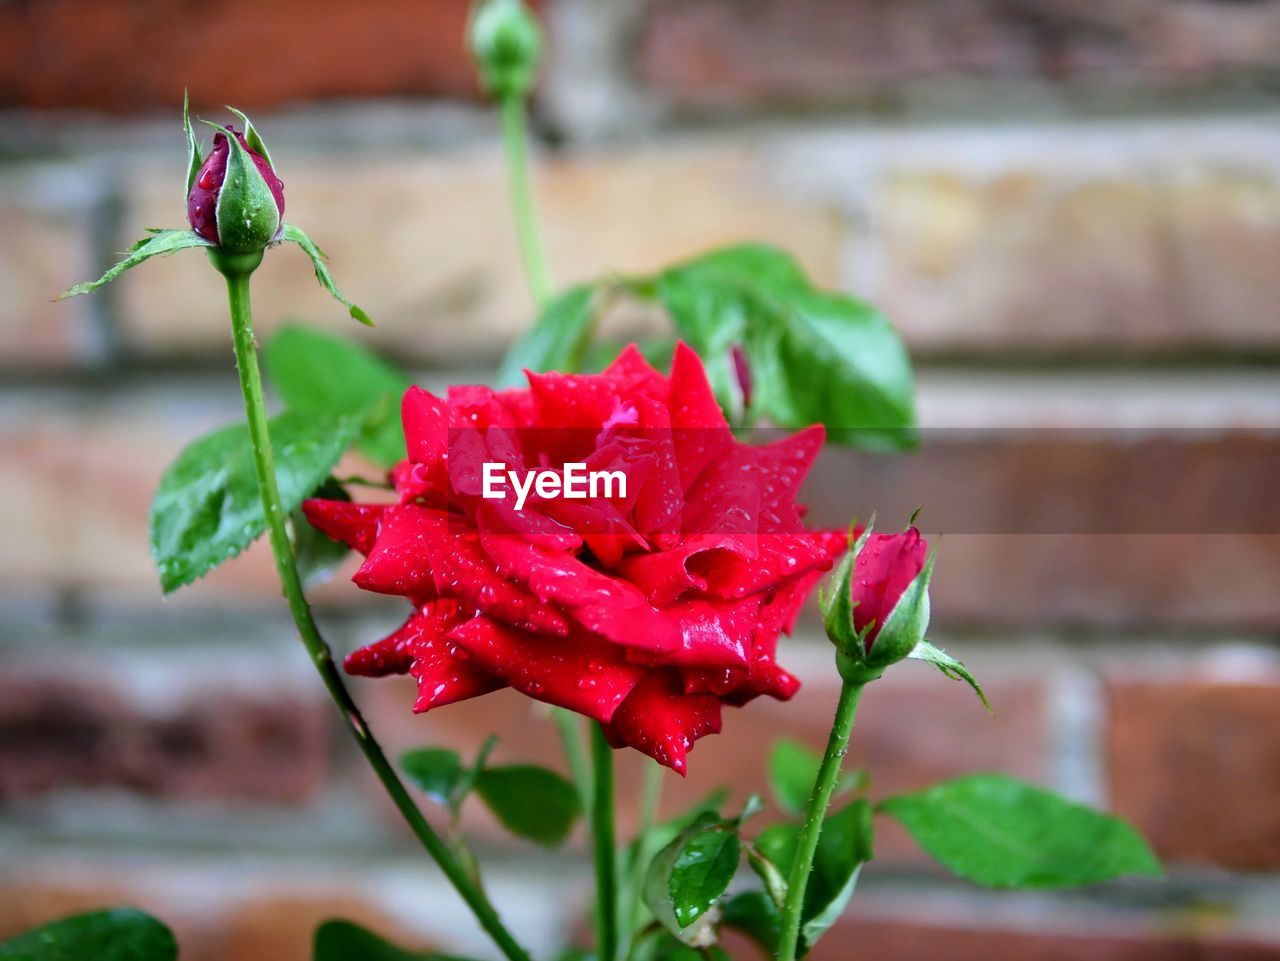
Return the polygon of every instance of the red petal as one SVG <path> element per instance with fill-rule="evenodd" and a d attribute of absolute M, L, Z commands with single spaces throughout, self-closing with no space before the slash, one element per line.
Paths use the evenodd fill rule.
<path fill-rule="evenodd" d="M 696 740 L 708 734 L 719 733 L 721 726 L 721 706 L 718 698 L 710 694 L 684 694 L 678 672 L 661 670 L 648 673 L 617 710 L 605 731 L 614 746 L 632 746 L 683 776 L 686 772 L 686 756 Z"/>
<path fill-rule="evenodd" d="M 850 596 L 855 605 L 853 609 L 853 625 L 859 632 L 874 624 L 866 640 L 868 648 L 906 589 L 924 567 L 928 546 L 915 527 L 901 533 L 886 534 L 872 533 L 855 559 L 854 571 L 850 580 Z"/>
<path fill-rule="evenodd" d="M 422 598 L 437 596 L 453 598 L 472 608 L 485 611 L 515 626 L 557 635 L 567 633 L 568 627 L 563 617 L 501 575 L 480 545 L 478 534 L 462 517 L 408 503 L 388 510 L 376 546 L 352 579 L 361 587 L 376 592 Z"/>
<path fill-rule="evenodd" d="M 451 636 L 480 668 L 504 680 L 512 687 L 533 698 L 569 709 L 603 723 L 609 720 L 643 675 L 643 669 L 626 663 L 609 647 L 582 634 L 553 639 L 509 628 L 486 616 L 479 616 L 454 630 Z"/>
<path fill-rule="evenodd" d="M 417 463 L 430 465 L 440 461 L 447 455 L 448 447 L 449 408 L 445 401 L 417 386 L 408 388 L 402 399 L 401 411 L 408 458 Z"/>
<path fill-rule="evenodd" d="M 388 505 L 376 504 L 358 504 L 347 501 L 312 499 L 303 502 L 302 509 L 308 521 L 325 535 L 344 544 L 366 556 L 373 547 L 378 534 L 381 519 Z"/>

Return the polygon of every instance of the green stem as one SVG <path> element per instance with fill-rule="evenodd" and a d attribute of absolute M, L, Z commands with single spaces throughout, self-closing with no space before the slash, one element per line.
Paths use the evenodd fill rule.
<path fill-rule="evenodd" d="M 791 869 L 781 923 L 778 961 L 796 961 L 805 894 L 827 809 L 838 780 L 847 750 L 857 708 L 864 684 L 845 681 L 842 686 L 829 738 L 798 840 L 796 857 Z"/>
<path fill-rule="evenodd" d="M 519 95 L 507 95 L 501 102 L 500 109 L 510 193 L 518 239 L 527 280 L 537 305 L 541 307 L 552 297 L 553 286 L 540 236 L 533 198 L 529 170 L 524 99 Z"/>
<path fill-rule="evenodd" d="M 629 912 L 629 940 L 633 940 L 642 923 L 644 906 L 643 895 L 644 878 L 652 853 L 650 849 L 650 836 L 657 819 L 663 784 L 663 767 L 656 762 L 645 761 L 640 814 L 635 847 L 635 859 L 630 865 Z"/>
<path fill-rule="evenodd" d="M 529 956 L 503 925 L 495 910 L 447 845 L 427 821 L 387 759 L 342 680 L 328 646 L 319 631 L 303 591 L 286 525 L 286 516 L 278 490 L 253 331 L 249 291 L 249 271 L 225 270 L 233 331 L 234 346 L 260 494 L 267 521 L 267 529 L 282 590 L 303 643 L 343 721 L 406 822 L 502 952 L 509 961 L 530 961 Z"/>
<path fill-rule="evenodd" d="M 562 745 L 574 784 L 577 786 L 584 812 L 590 810 L 592 794 L 592 780 L 585 741 L 579 717 L 573 712 L 563 708 L 552 707 L 552 717 L 562 741 Z"/>
<path fill-rule="evenodd" d="M 597 928 L 596 961 L 616 961 L 618 946 L 618 930 L 617 917 L 618 907 L 616 853 L 614 833 L 614 813 L 615 798 L 613 752 L 600 725 L 592 725 L 592 758 L 594 774 L 594 792 L 591 812 L 597 894 L 596 916 Z"/>

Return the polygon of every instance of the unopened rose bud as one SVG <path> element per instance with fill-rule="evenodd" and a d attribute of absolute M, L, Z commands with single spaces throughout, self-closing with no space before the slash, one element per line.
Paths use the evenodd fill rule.
<path fill-rule="evenodd" d="M 541 32 L 537 19 L 520 0 L 483 0 L 473 13 L 468 36 L 469 46 L 479 68 L 482 86 L 488 94 L 499 100 L 512 96 L 521 97 L 526 95 L 532 86 L 541 55 Z"/>
<path fill-rule="evenodd" d="M 914 526 L 901 533 L 887 534 L 865 532 L 836 571 L 834 585 L 824 602 L 824 623 L 829 637 L 838 649 L 841 671 L 848 679 L 868 680 L 878 676 L 888 666 L 907 657 L 924 639 L 930 616 L 928 586 L 932 571 L 926 543 Z"/>
<path fill-rule="evenodd" d="M 194 176 L 188 195 L 188 218 L 194 232 L 227 253 L 237 254 L 257 252 L 278 239 L 282 228 L 285 203 L 283 183 L 274 171 L 260 139 L 254 134 L 251 139 L 229 126 L 220 129 L 214 138 L 212 150 Z"/>

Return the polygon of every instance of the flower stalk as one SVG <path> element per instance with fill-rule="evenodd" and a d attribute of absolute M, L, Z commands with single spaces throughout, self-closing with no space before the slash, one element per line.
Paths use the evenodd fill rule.
<path fill-rule="evenodd" d="M 805 895 L 827 810 L 838 782 L 848 747 L 858 705 L 865 683 L 845 679 L 842 686 L 826 748 L 806 811 L 797 846 L 797 853 L 790 872 L 782 917 L 777 961 L 795 961 L 799 948 L 800 927 Z"/>
<path fill-rule="evenodd" d="M 510 194 L 518 240 L 527 281 L 538 307 L 543 306 L 552 296 L 554 289 L 541 238 L 533 196 L 528 160 L 526 110 L 523 95 L 510 94 L 503 97 L 500 107 L 505 154 Z"/>
<path fill-rule="evenodd" d="M 278 488 L 254 337 L 249 289 L 250 275 L 258 262 L 251 263 L 241 255 L 226 257 L 211 249 L 210 258 L 226 278 L 235 354 L 251 441 L 255 470 L 271 545 L 282 590 L 301 639 L 343 721 L 403 818 L 508 961 L 531 961 L 528 955 L 504 926 L 490 902 L 449 847 L 426 820 L 388 760 L 342 680 L 331 653 L 316 624 L 299 577 Z"/>
<path fill-rule="evenodd" d="M 600 725 L 592 725 L 591 739 L 594 788 L 591 813 L 597 895 L 596 912 L 596 926 L 597 934 L 596 961 L 616 961 L 618 950 L 618 905 L 615 830 L 615 793 L 613 751 Z"/>

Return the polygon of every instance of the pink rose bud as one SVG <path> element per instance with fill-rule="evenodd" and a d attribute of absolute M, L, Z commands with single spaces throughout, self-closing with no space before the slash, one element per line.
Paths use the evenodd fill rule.
<path fill-rule="evenodd" d="M 824 599 L 823 610 L 827 634 L 839 651 L 841 672 L 865 681 L 878 676 L 887 666 L 909 656 L 924 639 L 930 612 L 928 585 L 932 570 L 926 543 L 915 527 L 909 527 L 905 532 L 888 534 L 863 532 L 834 574 L 834 587 Z"/>
<path fill-rule="evenodd" d="M 259 251 L 279 238 L 285 206 L 283 184 L 273 169 L 262 143 L 250 125 L 250 138 L 228 125 L 215 135 L 212 150 L 192 179 L 188 197 L 188 219 L 196 234 L 230 253 L 250 253 Z"/>

